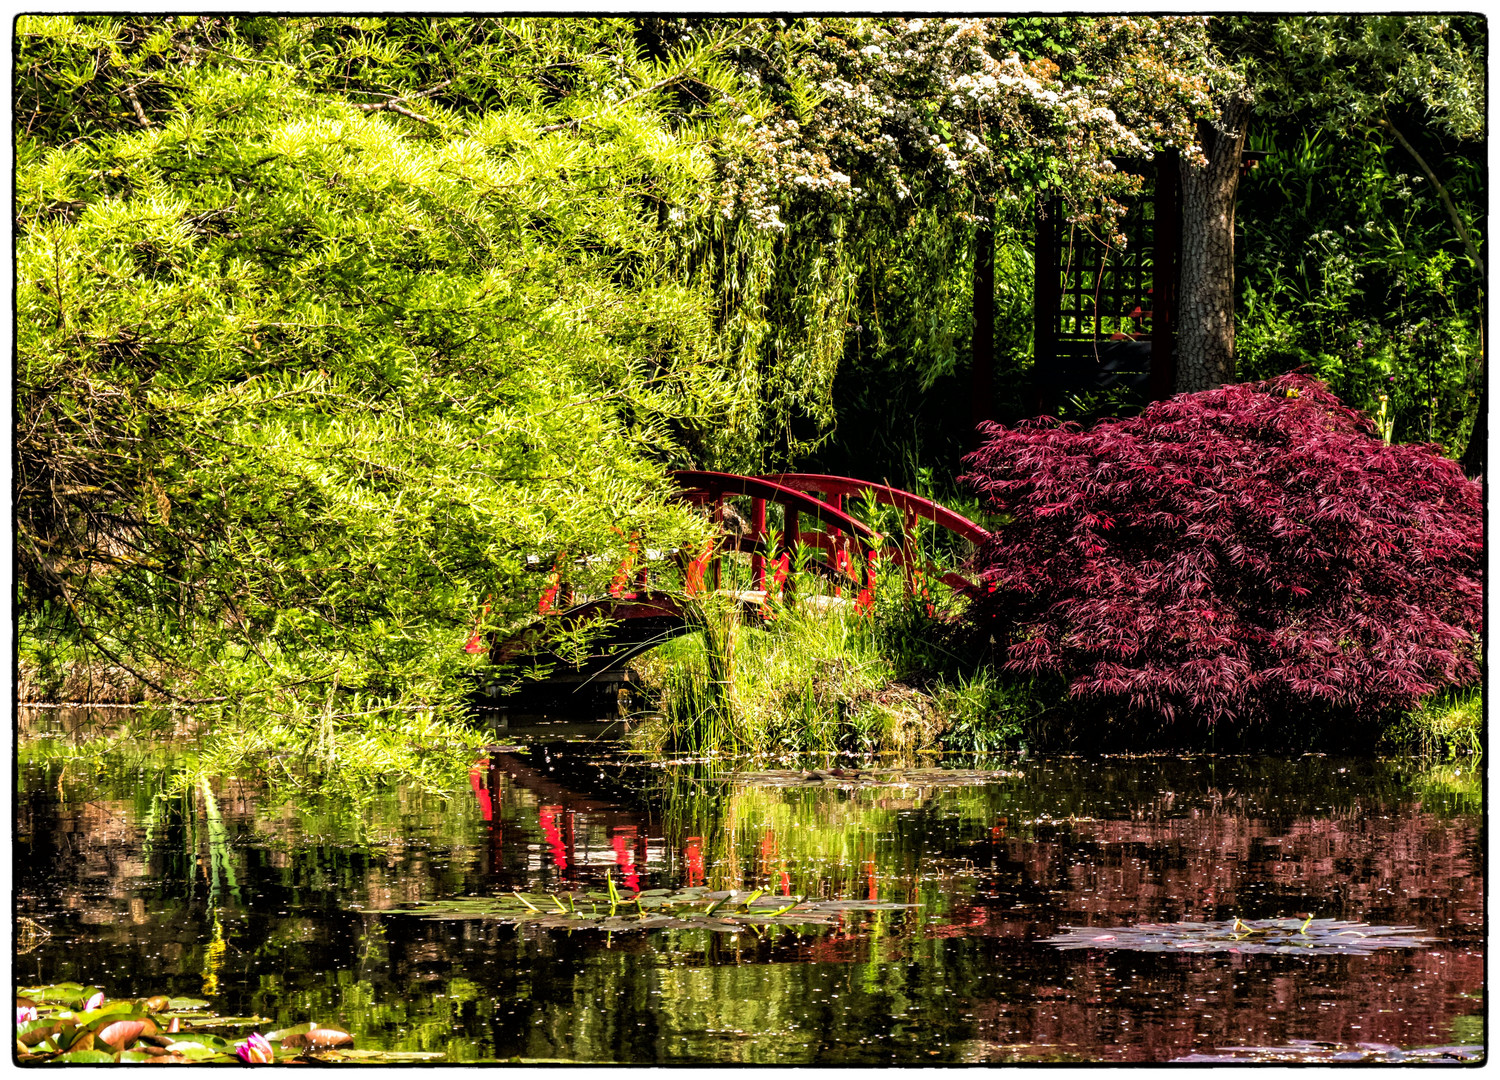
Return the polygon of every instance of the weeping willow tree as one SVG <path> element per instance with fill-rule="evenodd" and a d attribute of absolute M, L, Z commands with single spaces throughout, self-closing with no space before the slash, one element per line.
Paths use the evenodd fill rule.
<path fill-rule="evenodd" d="M 176 17 L 24 17 L 16 23 L 17 285 L 14 508 L 22 657 L 57 683 L 71 670 L 108 668 L 155 697 L 225 714 L 275 718 L 241 753 L 276 742 L 329 747 L 329 734 L 367 732 L 380 710 L 452 707 L 477 662 L 461 648 L 476 626 L 501 628 L 535 610 L 543 579 L 527 570 L 565 556 L 596 555 L 572 576 L 579 588 L 601 590 L 632 539 L 663 549 L 701 537 L 706 525 L 671 498 L 664 470 L 694 460 L 690 447 L 766 396 L 743 386 L 706 277 L 688 272 L 670 238 L 673 217 L 692 230 L 714 213 L 715 160 L 734 153 L 744 101 L 717 59 L 732 35 L 709 36 L 660 57 L 642 56 L 625 21 Z"/>

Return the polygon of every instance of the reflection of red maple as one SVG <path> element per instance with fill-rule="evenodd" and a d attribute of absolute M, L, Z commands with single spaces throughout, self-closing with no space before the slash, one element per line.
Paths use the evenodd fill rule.
<path fill-rule="evenodd" d="M 1420 926 L 1443 940 L 1433 948 L 1334 958 L 1227 955 L 1157 959 L 1115 950 L 1047 955 L 1023 992 L 972 1003 L 978 1040 L 999 1046 L 1020 1043 L 1083 1047 L 1109 1060 L 1162 1061 L 1205 1047 L 1237 1045 L 1279 1046 L 1295 1039 L 1416 1045 L 1452 1042 L 1452 1020 L 1475 1010 L 1464 996 L 1484 987 L 1483 878 L 1476 864 L 1477 832 L 1419 811 L 1405 814 L 1346 813 L 1279 823 L 1227 812 L 1126 820 L 1080 820 L 1015 839 L 990 841 L 998 856 L 996 877 L 978 886 L 1003 898 L 1020 875 L 1023 893 L 1047 892 L 1046 923 L 1037 923 L 1035 906 L 1023 911 L 983 899 L 959 905 L 944 924 L 923 929 L 932 938 L 983 938 L 1000 968 L 1037 965 L 1031 942 L 1060 925 L 1130 925 L 1138 922 L 1263 917 L 1314 907 L 1318 916 Z"/>

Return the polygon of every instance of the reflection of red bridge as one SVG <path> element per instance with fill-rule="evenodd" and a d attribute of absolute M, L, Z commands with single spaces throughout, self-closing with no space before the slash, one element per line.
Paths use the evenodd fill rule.
<path fill-rule="evenodd" d="M 640 874 L 648 860 L 648 837 L 654 829 L 651 815 L 571 789 L 528 763 L 523 757 L 493 746 L 486 757 L 478 759 L 470 768 L 469 777 L 483 820 L 489 824 L 492 868 L 504 865 L 502 828 L 497 813 L 502 793 L 502 776 L 508 776 L 511 784 L 529 791 L 537 800 L 537 827 L 544 845 L 543 859 L 560 881 L 576 883 L 580 867 L 576 818 L 581 812 L 590 825 L 605 828 L 613 855 L 613 869 L 622 886 L 637 890 L 641 889 Z"/>
<path fill-rule="evenodd" d="M 672 474 L 684 501 L 708 509 L 721 534 L 713 546 L 699 555 L 679 554 L 675 561 L 684 583 L 679 591 L 652 588 L 649 562 L 632 538 L 628 555 L 604 597 L 578 598 L 562 580 L 560 559 L 542 596 L 538 614 L 573 626 L 602 617 L 618 624 L 610 644 L 627 646 L 624 653 L 614 650 L 610 659 L 616 663 L 683 629 L 684 612 L 678 597 L 721 585 L 721 555 L 728 550 L 749 555 L 750 589 L 736 594 L 745 605 L 758 606 L 786 586 L 791 556 L 800 549 L 813 553 L 805 568 L 866 603 L 876 558 L 900 565 L 908 576 L 929 566 L 917 544 L 918 523 L 925 521 L 976 544 L 989 536 L 981 526 L 929 499 L 892 487 L 844 477 L 791 473 L 755 476 L 683 469 Z M 864 499 L 899 510 L 903 523 L 899 535 L 883 536 L 848 512 L 847 500 Z M 541 620 L 514 638 L 492 642 L 491 661 L 503 664 L 533 650 L 542 638 Z M 932 576 L 960 593 L 973 586 L 958 572 L 933 572 Z M 770 527 L 768 510 L 779 511 L 780 529 Z M 471 652 L 482 649 L 477 632 L 468 645 Z M 748 514 L 732 506 L 737 500 Z"/>

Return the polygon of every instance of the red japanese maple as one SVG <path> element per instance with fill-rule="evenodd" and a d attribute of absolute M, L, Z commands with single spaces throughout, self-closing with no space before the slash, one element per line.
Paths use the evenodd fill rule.
<path fill-rule="evenodd" d="M 1256 719 L 1314 706 L 1369 712 L 1408 705 L 1440 686 L 1476 682 L 1482 595 L 1483 530 L 1480 486 L 1430 446 L 1384 445 L 1367 419 L 1340 404 L 1322 383 L 1297 374 L 1159 401 L 1135 419 L 1099 422 L 1087 429 L 1045 418 L 1011 427 L 985 425 L 986 444 L 967 458 L 967 480 L 1005 521 L 974 556 L 979 586 L 972 610 L 1000 646 L 1005 670 L 1027 674 L 1064 674 L 1074 696 L 1112 700 L 1171 718 Z"/>

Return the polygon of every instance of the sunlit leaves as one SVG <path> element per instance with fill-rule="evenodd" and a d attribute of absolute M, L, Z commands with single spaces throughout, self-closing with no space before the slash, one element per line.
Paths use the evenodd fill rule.
<path fill-rule="evenodd" d="M 142 45 L 141 28 L 88 21 L 20 28 L 26 93 L 39 109 L 18 186 L 18 510 L 27 605 L 62 601 L 79 642 L 161 679 L 161 692 L 229 699 L 232 705 L 359 714 L 381 704 L 453 703 L 474 660 L 459 649 L 486 594 L 493 625 L 534 609 L 539 586 L 525 560 L 565 550 L 610 554 L 635 530 L 667 549 L 705 526 L 669 496 L 662 466 L 680 457 L 680 433 L 727 411 L 732 390 L 715 367 L 714 334 L 702 290 L 679 281 L 663 248 L 654 201 L 695 205 L 709 158 L 662 116 L 654 66 L 606 62 L 629 25 L 586 21 L 549 23 L 528 53 L 505 23 L 468 20 L 469 48 L 429 21 L 208 20 L 171 23 L 175 52 Z M 149 76 L 145 124 L 58 109 L 60 72 L 101 32 L 122 45 L 121 63 Z M 412 65 L 430 46 L 489 86 L 490 116 L 451 96 L 420 98 L 430 123 L 356 105 L 429 87 Z M 588 74 L 562 103 L 547 85 L 576 63 Z M 341 54 L 348 73 L 385 76 L 331 85 L 330 61 Z M 586 590 L 610 571 L 585 563 L 574 585 Z M 114 71 L 94 90 L 118 90 Z M 362 708 L 333 707 L 350 694 Z"/>

